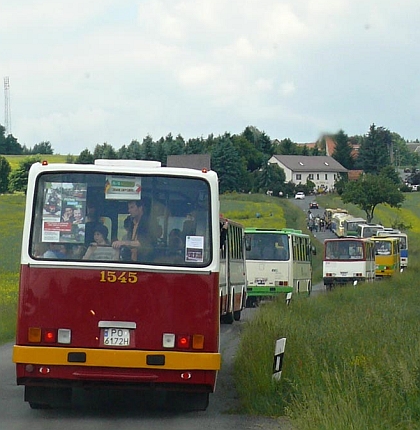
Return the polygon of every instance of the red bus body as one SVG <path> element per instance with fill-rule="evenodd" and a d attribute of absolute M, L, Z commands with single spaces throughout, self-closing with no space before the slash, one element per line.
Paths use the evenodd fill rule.
<path fill-rule="evenodd" d="M 102 161 L 102 165 L 35 165 L 30 172 L 23 243 L 16 342 L 12 358 L 16 364 L 17 384 L 25 386 L 25 399 L 35 409 L 69 402 L 73 388 L 118 387 L 163 391 L 185 396 L 191 409 L 207 408 L 209 393 L 213 392 L 221 362 L 219 350 L 220 320 L 224 313 L 238 320 L 245 303 L 244 260 L 236 247 L 236 263 L 232 264 L 239 276 L 233 284 L 228 280 L 230 262 L 220 249 L 220 232 L 217 175 L 213 172 L 201 172 L 191 169 L 148 167 L 128 163 L 124 166 Z M 51 231 L 51 221 L 40 220 L 39 204 L 63 176 L 63 182 L 57 189 L 63 191 L 71 179 L 80 182 L 86 173 L 87 193 L 72 190 L 71 201 L 83 206 L 95 193 L 89 188 L 90 174 L 96 174 L 96 181 L 101 183 L 103 175 L 142 177 L 142 196 L 148 194 L 163 232 L 152 259 L 145 261 L 85 261 L 81 256 L 54 260 L 36 255 L 35 248 L 43 244 L 44 239 L 53 237 L 74 248 L 83 248 L 79 236 L 71 236 L 62 222 L 55 222 Z M 185 239 L 200 244 L 192 253 L 186 249 L 176 261 L 167 256 L 165 237 L 168 233 L 168 222 L 179 222 L 184 213 L 183 204 L 172 206 L 170 185 L 173 180 L 180 191 L 179 197 L 193 200 L 197 215 L 197 231 Z M 110 232 L 117 239 L 121 229 L 121 211 L 127 198 L 112 197 L 107 201 L 105 192 L 104 208 Z M 197 187 L 197 194 L 175 181 L 191 181 L 192 188 Z M 243 236 L 241 225 L 230 224 L 236 235 Z M 218 277 L 222 260 L 224 282 Z M 168 194 L 163 192 L 168 183 Z"/>

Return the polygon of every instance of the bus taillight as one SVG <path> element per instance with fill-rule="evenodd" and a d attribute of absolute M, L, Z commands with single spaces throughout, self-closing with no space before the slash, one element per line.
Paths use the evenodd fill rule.
<path fill-rule="evenodd" d="M 43 342 L 45 343 L 49 343 L 70 344 L 71 340 L 71 330 L 67 329 L 42 329 L 38 327 L 29 327 L 28 332 L 28 342 L 35 343 L 39 343 Z"/>
<path fill-rule="evenodd" d="M 179 336 L 177 340 L 177 347 L 180 348 L 185 349 L 190 347 L 190 336 L 186 335 L 181 335 L 183 336 Z"/>
<path fill-rule="evenodd" d="M 41 341 L 41 328 L 35 327 L 29 327 L 28 332 L 28 341 L 32 343 L 40 343 Z"/>
<path fill-rule="evenodd" d="M 192 344 L 193 349 L 203 349 L 204 347 L 204 335 L 194 334 L 193 337 L 193 346 Z"/>
<path fill-rule="evenodd" d="M 204 335 L 199 334 L 187 335 L 177 335 L 170 333 L 163 333 L 163 348 L 175 348 L 175 346 L 180 349 L 186 349 L 190 348 L 195 349 L 204 349 Z"/>
<path fill-rule="evenodd" d="M 44 342 L 49 343 L 55 343 L 57 339 L 57 331 L 54 329 L 49 329 L 44 331 L 44 335 L 43 338 Z"/>

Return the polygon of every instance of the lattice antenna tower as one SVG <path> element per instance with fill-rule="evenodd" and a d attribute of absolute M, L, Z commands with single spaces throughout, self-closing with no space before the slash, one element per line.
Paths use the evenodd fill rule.
<path fill-rule="evenodd" d="M 6 130 L 5 133 L 6 136 L 12 134 L 11 127 L 11 118 L 10 97 L 10 90 L 9 77 L 4 77 L 4 87 L 5 107 L 5 111 L 4 115 L 5 125 L 4 125 Z"/>

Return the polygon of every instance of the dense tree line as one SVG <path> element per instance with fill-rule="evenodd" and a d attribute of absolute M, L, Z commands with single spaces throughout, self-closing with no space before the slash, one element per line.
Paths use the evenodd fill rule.
<path fill-rule="evenodd" d="M 268 165 L 267 161 L 273 154 L 294 155 L 309 155 L 314 156 L 326 154 L 326 138 L 321 139 L 312 146 L 298 144 L 287 138 L 280 141 L 274 140 L 253 126 L 249 126 L 240 134 L 225 133 L 219 136 L 210 135 L 206 138 L 201 137 L 186 140 L 180 135 L 174 136 L 170 134 L 156 141 L 148 134 L 141 142 L 134 140 L 118 149 L 107 143 L 97 144 L 92 152 L 87 148 L 78 155 L 67 155 L 67 161 L 82 164 L 92 164 L 94 160 L 102 158 L 119 159 L 156 160 L 166 166 L 168 155 L 195 154 L 210 154 L 212 167 L 219 175 L 221 192 L 235 191 L 240 192 L 265 192 L 272 189 L 274 196 L 282 193 L 291 195 L 298 188 L 303 191 L 310 191 L 314 184 L 308 183 L 295 187 L 292 183 L 286 184 L 284 171 L 277 166 Z M 377 127 L 373 124 L 365 136 L 347 136 L 342 129 L 336 134 L 331 136 L 336 143 L 336 147 L 332 156 L 347 169 L 361 169 L 367 173 L 378 174 L 382 168 L 393 163 L 403 165 L 417 165 L 419 160 L 416 154 L 410 153 L 403 138 L 382 127 Z M 42 142 L 29 149 L 21 146 L 13 136 L 5 136 L 5 128 L 0 125 L 0 154 L 7 155 L 13 154 L 29 156 L 15 172 L 10 172 L 6 165 L 7 161 L 0 159 L 0 192 L 13 191 L 24 191 L 27 170 L 39 154 L 54 154 L 53 149 L 49 141 Z M 343 177 L 337 188 L 342 191 L 347 179 Z M 359 157 L 355 157 L 354 145 L 359 147 Z"/>

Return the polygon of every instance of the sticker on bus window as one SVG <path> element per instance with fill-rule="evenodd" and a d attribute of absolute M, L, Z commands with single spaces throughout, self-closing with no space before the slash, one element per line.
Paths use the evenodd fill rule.
<path fill-rule="evenodd" d="M 185 262 L 203 262 L 204 254 L 204 236 L 186 236 L 186 247 Z"/>
<path fill-rule="evenodd" d="M 49 242 L 60 242 L 83 243 L 85 234 L 85 222 L 84 218 L 86 207 L 86 201 L 87 183 L 59 182 L 47 182 L 45 185 L 45 194 L 43 210 L 42 237 L 42 241 Z"/>
<path fill-rule="evenodd" d="M 116 200 L 124 199 L 129 200 L 141 200 L 141 177 L 107 175 L 105 185 L 105 199 Z"/>

